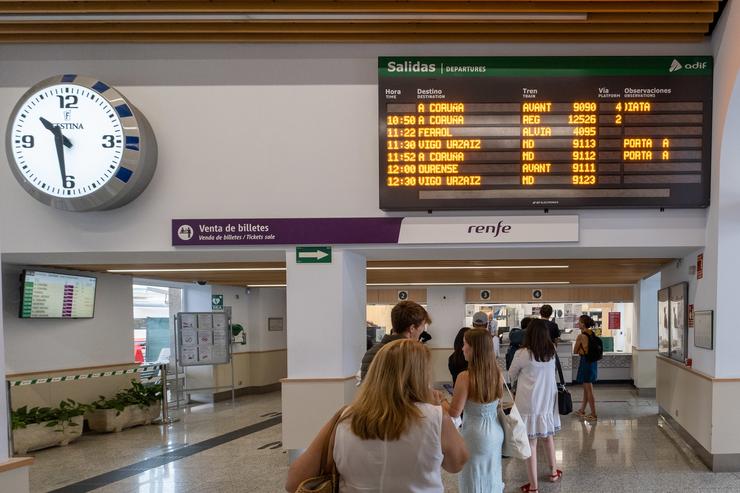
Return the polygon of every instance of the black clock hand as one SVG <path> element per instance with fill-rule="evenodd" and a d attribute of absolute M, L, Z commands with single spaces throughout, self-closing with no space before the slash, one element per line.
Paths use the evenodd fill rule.
<path fill-rule="evenodd" d="M 56 128 L 56 132 L 54 132 L 55 143 L 58 161 L 62 179 L 62 186 L 65 187 L 67 180 L 64 155 L 63 142 L 63 137 L 60 130 Z"/>
<path fill-rule="evenodd" d="M 43 117 L 40 117 L 40 120 L 46 129 L 52 132 L 56 136 L 57 132 L 61 135 L 61 130 Z M 72 148 L 72 143 L 67 137 L 62 135 L 63 145 L 68 148 Z"/>

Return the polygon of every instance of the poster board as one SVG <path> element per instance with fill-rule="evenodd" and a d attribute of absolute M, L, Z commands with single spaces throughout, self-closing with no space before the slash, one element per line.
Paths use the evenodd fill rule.
<path fill-rule="evenodd" d="M 659 337 L 658 346 L 659 354 L 666 356 L 670 356 L 670 350 L 669 301 L 669 288 L 665 288 L 658 291 L 658 326 Z"/>
<path fill-rule="evenodd" d="M 702 311 L 695 311 L 694 316 L 694 345 L 697 347 L 713 350 L 713 310 L 704 310 Z"/>
<path fill-rule="evenodd" d="M 176 326 L 179 352 L 178 356 L 181 366 L 193 366 L 222 364 L 229 363 L 231 359 L 230 345 L 231 341 L 230 332 L 230 323 L 226 313 L 220 312 L 179 312 L 176 317 Z"/>
<path fill-rule="evenodd" d="M 688 355 L 688 332 L 687 317 L 688 283 L 682 282 L 670 287 L 670 337 L 671 341 L 670 350 L 670 357 L 677 361 L 684 362 Z"/>

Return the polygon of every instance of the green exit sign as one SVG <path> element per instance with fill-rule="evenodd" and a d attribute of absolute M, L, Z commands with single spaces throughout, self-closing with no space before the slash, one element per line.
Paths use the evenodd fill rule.
<path fill-rule="evenodd" d="M 332 259 L 331 248 L 330 246 L 318 246 L 300 247 L 296 247 L 296 263 L 331 263 Z"/>

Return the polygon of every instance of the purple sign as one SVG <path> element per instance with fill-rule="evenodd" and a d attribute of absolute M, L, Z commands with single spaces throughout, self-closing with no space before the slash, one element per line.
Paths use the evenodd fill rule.
<path fill-rule="evenodd" d="M 303 219 L 295 218 L 273 219 L 172 219 L 172 246 L 237 245 L 347 244 L 390 243 L 394 244 L 398 242 L 402 218 L 317 218 Z"/>

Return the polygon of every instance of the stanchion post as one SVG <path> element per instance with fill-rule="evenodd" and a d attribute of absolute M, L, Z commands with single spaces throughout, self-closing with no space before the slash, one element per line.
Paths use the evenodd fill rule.
<path fill-rule="evenodd" d="M 168 402 L 167 375 L 167 364 L 160 364 L 160 373 L 162 384 L 162 418 L 163 422 L 168 422 Z"/>
<path fill-rule="evenodd" d="M 167 393 L 168 392 L 167 385 L 167 363 L 159 364 L 160 368 L 160 377 L 162 384 L 162 415 L 160 423 L 167 425 L 175 422 L 179 420 L 176 418 L 169 417 L 169 408 Z"/>
<path fill-rule="evenodd" d="M 10 380 L 6 380 L 7 414 L 7 422 L 8 444 L 8 457 L 14 457 L 14 449 L 12 429 L 12 419 L 11 390 L 12 384 Z"/>

